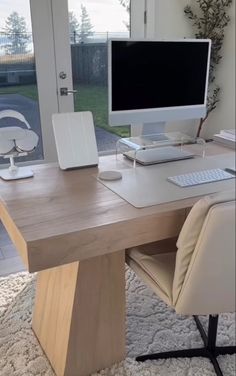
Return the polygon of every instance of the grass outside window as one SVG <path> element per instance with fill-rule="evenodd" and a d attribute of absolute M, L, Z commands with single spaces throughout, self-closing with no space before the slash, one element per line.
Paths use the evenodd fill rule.
<path fill-rule="evenodd" d="M 90 111 L 93 113 L 95 125 L 121 137 L 130 137 L 130 126 L 114 127 L 110 127 L 108 124 L 108 94 L 107 87 L 102 86 L 82 85 L 75 85 L 74 89 L 76 89 L 77 93 L 74 97 L 74 101 L 75 111 Z M 19 94 L 26 97 L 36 101 L 38 100 L 38 94 L 36 85 L 21 85 L 17 86 L 0 87 L 0 96 L 4 94 Z"/>

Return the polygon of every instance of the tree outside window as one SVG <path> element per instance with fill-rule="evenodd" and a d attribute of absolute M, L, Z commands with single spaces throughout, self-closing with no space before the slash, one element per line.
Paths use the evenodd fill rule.
<path fill-rule="evenodd" d="M 93 35 L 93 27 L 91 23 L 90 18 L 85 6 L 82 3 L 81 8 L 80 26 L 79 29 L 79 38 L 80 42 L 84 43 L 88 37 Z"/>
<path fill-rule="evenodd" d="M 8 17 L 5 22 L 4 32 L 6 33 L 8 38 L 8 42 L 7 42 L 4 47 L 6 55 L 19 54 L 24 54 L 28 52 L 27 49 L 27 45 L 30 38 L 30 36 L 28 32 L 27 31 L 26 22 L 24 17 L 19 15 L 17 11 L 13 11 Z"/>
<path fill-rule="evenodd" d="M 79 23 L 75 14 L 71 11 L 70 13 L 69 11 L 69 25 L 70 41 L 71 43 L 76 44 L 77 42 L 77 36 L 79 33 L 79 27 L 80 27 Z"/>

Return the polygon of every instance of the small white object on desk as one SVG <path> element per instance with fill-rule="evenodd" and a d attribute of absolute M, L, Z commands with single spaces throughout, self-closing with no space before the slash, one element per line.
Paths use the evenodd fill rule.
<path fill-rule="evenodd" d="M 108 171 L 103 171 L 99 173 L 98 178 L 102 180 L 108 181 L 119 180 L 123 177 L 122 176 L 121 172 L 114 170 L 106 170 Z"/>

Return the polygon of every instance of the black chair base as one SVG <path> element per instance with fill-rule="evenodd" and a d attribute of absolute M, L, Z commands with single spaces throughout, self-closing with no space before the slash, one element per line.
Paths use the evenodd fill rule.
<path fill-rule="evenodd" d="M 193 316 L 204 343 L 204 348 L 172 351 L 165 352 L 139 356 L 135 360 L 143 362 L 147 360 L 153 360 L 175 358 L 181 358 L 204 357 L 210 359 L 214 367 L 217 376 L 223 376 L 221 369 L 217 360 L 217 356 L 221 355 L 232 354 L 236 353 L 236 346 L 216 347 L 216 341 L 218 322 L 218 315 L 214 316 L 210 315 L 209 318 L 208 332 L 208 336 L 207 336 L 201 323 L 197 316 Z"/>

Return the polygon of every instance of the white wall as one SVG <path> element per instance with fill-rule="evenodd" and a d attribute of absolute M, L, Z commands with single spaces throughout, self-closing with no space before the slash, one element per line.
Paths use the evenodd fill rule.
<path fill-rule="evenodd" d="M 224 44 L 221 52 L 223 57 L 222 60 L 217 69 L 216 76 L 216 81 L 221 88 L 221 99 L 217 107 L 210 115 L 201 135 L 206 138 L 210 138 L 221 129 L 234 128 L 235 126 L 235 3 L 233 0 L 233 4 L 230 9 L 230 13 L 231 21 L 226 30 Z M 157 38 L 162 38 L 166 39 L 170 38 L 193 37 L 194 33 L 191 23 L 184 14 L 184 8 L 186 4 L 192 5 L 196 4 L 196 0 L 156 0 L 156 17 L 155 34 Z M 197 127 L 197 122 L 178 122 L 178 128 L 190 134 L 195 134 Z M 176 124 L 169 124 L 167 129 L 169 130 L 176 129 Z"/>

